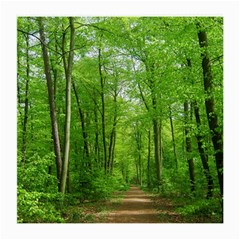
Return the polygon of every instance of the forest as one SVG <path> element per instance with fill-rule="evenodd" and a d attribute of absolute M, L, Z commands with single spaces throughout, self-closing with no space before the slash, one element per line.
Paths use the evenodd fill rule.
<path fill-rule="evenodd" d="M 105 222 L 108 214 L 121 205 L 125 195 L 129 189 L 137 187 L 150 196 L 157 211 L 159 222 L 223 222 L 223 44 L 223 17 L 78 17 L 17 17 L 17 24 L 17 207 L 17 223 L 76 223 Z M 175 214 L 173 218 L 165 205 L 170 202 Z M 164 204 L 166 212 L 160 209 Z"/>

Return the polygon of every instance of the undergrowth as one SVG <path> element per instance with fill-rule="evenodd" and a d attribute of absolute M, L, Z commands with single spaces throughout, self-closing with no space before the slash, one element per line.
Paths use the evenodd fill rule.
<path fill-rule="evenodd" d="M 90 188 L 86 188 L 77 193 L 68 193 L 64 194 L 60 193 L 48 193 L 33 191 L 28 191 L 20 185 L 18 186 L 17 209 L 17 222 L 20 223 L 80 223 L 99 222 L 104 215 L 108 210 L 105 206 L 106 201 L 112 198 L 113 191 L 124 191 L 128 189 L 128 185 L 121 182 L 120 184 L 115 183 L 112 187 L 103 187 L 109 183 L 106 179 L 100 179 L 94 181 Z M 111 205 L 117 204 L 119 197 L 114 199 Z M 98 181 L 99 185 L 96 185 Z"/>

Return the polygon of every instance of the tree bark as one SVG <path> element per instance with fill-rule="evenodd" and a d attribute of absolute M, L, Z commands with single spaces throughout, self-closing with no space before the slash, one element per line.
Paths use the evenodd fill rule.
<path fill-rule="evenodd" d="M 29 76 L 30 69 L 29 58 L 29 35 L 24 36 L 26 37 L 26 75 L 25 92 L 24 108 L 23 125 L 22 142 L 22 160 L 25 165 L 26 162 L 26 157 L 27 139 L 27 128 L 28 118 L 29 100 Z"/>
<path fill-rule="evenodd" d="M 106 134 L 105 129 L 105 102 L 104 85 L 104 79 L 102 71 L 101 54 L 101 49 L 98 49 L 98 66 L 100 79 L 101 91 L 100 93 L 101 97 L 102 113 L 101 111 L 102 123 L 102 137 L 103 145 L 104 163 L 104 169 L 106 175 L 108 171 L 107 164 L 108 160 L 107 153 Z"/>
<path fill-rule="evenodd" d="M 115 142 L 116 135 L 117 117 L 117 89 L 115 89 L 114 92 L 113 100 L 114 106 L 114 113 L 112 129 L 110 135 L 109 151 L 108 162 L 108 167 L 110 174 L 112 171 L 114 158 Z"/>
<path fill-rule="evenodd" d="M 192 146 L 191 137 L 189 136 L 190 132 L 190 128 L 188 127 L 189 123 L 189 115 L 190 111 L 189 107 L 189 103 L 187 100 L 184 102 L 184 106 L 185 122 L 185 133 L 186 147 L 187 159 L 189 171 L 190 179 L 190 183 L 191 191 L 194 192 L 195 190 L 195 181 L 194 166 L 193 159 L 191 155 L 192 151 Z"/>
<path fill-rule="evenodd" d="M 157 104 L 155 88 L 154 69 L 154 64 L 151 64 L 149 67 L 147 63 L 145 63 L 146 71 L 148 74 L 148 82 L 151 93 L 152 107 L 153 115 L 152 120 L 153 126 L 153 130 L 154 150 L 154 154 L 156 166 L 156 173 L 157 179 L 158 191 L 160 192 L 161 185 L 162 167 L 162 156 L 161 129 L 161 119 L 160 121 L 160 125 L 159 127 L 157 116 Z M 148 111 L 149 110 L 150 111 L 149 107 L 142 95 L 143 100 Z"/>
<path fill-rule="evenodd" d="M 151 132 L 152 131 L 148 130 L 148 154 L 147 169 L 147 183 L 149 189 L 151 185 L 150 172 L 150 168 L 151 152 Z"/>
<path fill-rule="evenodd" d="M 161 142 L 161 134 L 160 136 L 161 128 L 161 120 L 160 122 L 160 126 L 159 128 L 158 120 L 156 116 L 157 115 L 156 113 L 157 105 L 154 87 L 152 80 L 151 82 L 151 93 L 152 101 L 153 115 L 154 115 L 152 120 L 153 124 L 154 150 L 155 155 L 156 171 L 157 179 L 158 191 L 160 191 L 161 183 L 162 168 L 161 167 L 162 163 L 161 159 L 162 155 Z"/>
<path fill-rule="evenodd" d="M 54 97 L 54 93 L 52 85 L 52 80 L 50 70 L 49 60 L 44 31 L 44 24 L 42 18 L 43 17 L 38 17 L 38 22 L 40 30 L 40 35 L 42 51 L 44 64 L 44 69 L 47 82 L 48 96 L 49 103 L 50 109 L 50 113 L 52 132 L 54 145 L 54 149 L 56 161 L 57 174 L 58 184 L 59 191 L 60 191 L 60 187 L 62 168 L 62 161 L 61 154 L 60 139 L 59 135 L 57 119 L 55 106 Z"/>
<path fill-rule="evenodd" d="M 64 153 L 64 157 L 62 173 L 61 184 L 61 192 L 65 194 L 66 183 L 68 171 L 69 162 L 70 142 L 70 133 L 71 113 L 71 88 L 72 68 L 73 68 L 74 48 L 75 29 L 74 28 L 74 19 L 73 17 L 69 17 L 70 29 L 70 46 L 68 58 L 68 64 L 66 73 L 66 105 L 65 126 L 65 136 L 64 147 L 65 145 Z"/>
<path fill-rule="evenodd" d="M 89 159 L 89 150 L 87 138 L 87 133 L 86 129 L 85 124 L 84 114 L 81 108 L 80 103 L 79 97 L 76 89 L 75 83 L 76 82 L 72 81 L 72 84 L 75 95 L 78 108 L 78 109 L 80 120 L 81 125 L 82 129 L 82 133 L 84 145 L 84 152 L 87 159 L 88 161 Z"/>
<path fill-rule="evenodd" d="M 198 25 L 197 23 L 198 33 L 198 37 L 200 48 L 204 49 L 202 53 L 201 52 L 202 61 L 202 65 L 204 85 L 204 89 L 207 97 L 205 99 L 205 104 L 207 117 L 209 126 L 211 132 L 213 147 L 214 145 L 215 155 L 216 167 L 218 176 L 218 180 L 221 194 L 223 197 L 223 147 L 222 130 L 223 129 L 219 130 L 219 127 L 217 115 L 215 111 L 215 106 L 213 92 L 214 87 L 213 86 L 213 78 L 212 74 L 210 58 L 209 58 L 207 50 L 208 44 L 207 35 L 206 31 L 202 30 L 202 28 L 199 23 Z"/>
<path fill-rule="evenodd" d="M 99 138 L 99 132 L 98 119 L 97 108 L 97 104 L 95 100 L 94 110 L 94 114 L 95 126 L 95 139 L 94 154 L 95 160 L 99 167 L 101 167 L 100 155 Z M 96 96 L 96 94 L 93 95 Z"/>
<path fill-rule="evenodd" d="M 193 107 L 198 131 L 196 135 L 197 142 L 198 146 L 198 150 L 200 155 L 203 167 L 204 174 L 206 178 L 208 187 L 207 198 L 213 197 L 212 196 L 213 184 L 213 180 L 210 173 L 208 162 L 208 157 L 205 152 L 203 145 L 203 138 L 201 132 L 200 134 L 200 129 L 201 123 L 198 105 L 196 100 L 195 100 L 193 101 L 192 102 L 192 107 Z M 191 71 L 192 64 L 191 63 L 191 59 L 187 58 L 187 65 L 190 71 Z M 192 79 L 192 83 L 194 86 L 194 82 Z"/>
<path fill-rule="evenodd" d="M 141 154 L 142 146 L 141 133 L 139 131 L 138 126 L 136 126 L 135 138 L 137 147 L 137 159 L 136 164 L 138 167 L 138 176 L 139 184 L 142 185 L 142 161 Z"/>
<path fill-rule="evenodd" d="M 58 75 L 58 71 L 56 67 L 57 63 L 56 56 L 52 56 L 54 57 L 50 58 L 51 68 L 53 75 L 53 88 L 55 104 L 56 104 L 56 100 L 57 86 Z M 56 34 L 58 33 L 55 33 L 54 36 L 54 42 L 55 48 L 55 52 L 58 52 L 58 45 L 57 40 L 57 36 Z"/>
<path fill-rule="evenodd" d="M 194 110 L 196 122 L 197 124 L 198 132 L 196 136 L 197 139 L 198 149 L 201 159 L 204 171 L 205 176 L 207 180 L 208 187 L 207 198 L 208 198 L 212 197 L 213 193 L 212 191 L 213 189 L 213 181 L 210 171 L 208 163 L 208 157 L 206 153 L 205 152 L 203 145 L 203 138 L 200 132 L 201 121 L 200 118 L 199 109 L 196 101 L 195 100 L 193 104 L 194 106 Z"/>
<path fill-rule="evenodd" d="M 169 111 L 170 115 L 169 115 L 171 130 L 172 138 L 172 142 L 174 155 L 175 165 L 176 165 L 176 169 L 178 169 L 178 164 L 176 152 L 176 146 L 174 133 L 174 129 L 172 117 L 172 113 L 171 106 L 169 106 Z"/>
<path fill-rule="evenodd" d="M 153 127 L 154 143 L 154 149 L 155 157 L 156 169 L 157 179 L 158 183 L 157 184 L 160 191 L 161 180 L 161 176 L 160 161 L 160 157 L 159 140 L 159 128 L 157 120 L 154 117 L 153 122 Z"/>

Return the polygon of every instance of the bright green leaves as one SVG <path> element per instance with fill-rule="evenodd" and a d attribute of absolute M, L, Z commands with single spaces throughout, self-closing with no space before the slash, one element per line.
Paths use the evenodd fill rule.
<path fill-rule="evenodd" d="M 196 182 L 199 195 L 204 194 L 206 180 L 203 174 L 196 136 L 200 134 L 203 148 L 209 157 L 210 170 L 214 173 L 213 148 L 205 108 L 205 100 L 215 97 L 215 110 L 219 121 L 218 134 L 222 131 L 223 119 L 223 19 L 216 17 L 74 17 L 75 41 L 72 78 L 74 82 L 76 94 L 72 86 L 72 114 L 69 174 L 69 191 L 78 194 L 82 201 L 87 198 L 91 200 L 110 196 L 111 191 L 119 186 L 124 189 L 141 168 L 143 185 L 148 184 L 155 189 L 157 183 L 154 156 L 153 120 L 156 120 L 160 131 L 158 144 L 162 155 L 163 166 L 162 185 L 166 192 L 189 193 L 188 170 L 186 163 L 186 155 L 184 127 L 191 129 L 187 136 L 192 140 L 192 156 L 196 170 Z M 43 60 L 38 35 L 38 28 L 36 18 L 18 18 L 18 61 L 18 148 L 19 218 L 19 222 L 61 222 L 53 200 L 60 201 L 56 196 L 46 196 L 57 191 L 55 157 L 52 153 L 53 149 L 47 90 L 44 74 Z M 70 39 L 68 17 L 45 17 L 45 26 L 46 44 L 49 56 L 58 124 L 62 150 L 64 146 L 65 92 L 66 85 L 63 57 L 68 58 Z M 205 93 L 203 83 L 202 60 L 201 54 L 205 53 L 206 48 L 199 48 L 197 23 L 201 23 L 201 28 L 207 30 L 208 38 L 207 53 L 210 59 L 213 81 L 213 91 Z M 26 162 L 21 161 L 22 155 L 23 118 L 27 71 L 27 51 L 29 51 L 30 70 L 29 75 L 29 95 L 28 123 L 26 137 Z M 112 177 L 106 178 L 103 173 L 103 127 L 105 128 L 107 151 L 109 156 L 110 143 L 114 141 Z M 201 125 L 197 126 L 193 108 L 189 111 L 189 121 L 185 125 L 183 104 L 188 99 L 190 106 L 194 101 L 198 103 Z M 175 168 L 170 117 L 173 123 L 177 158 L 179 167 L 177 173 Z M 101 94 L 104 94 L 104 127 L 101 122 L 103 113 Z M 27 48 L 26 39 L 28 32 L 30 41 Z M 101 66 L 102 86 L 100 79 L 99 62 Z M 141 135 L 141 148 L 138 140 L 137 135 Z M 87 181 L 89 185 L 85 186 L 80 181 Z M 61 44 L 65 35 L 65 47 Z M 206 208 L 205 203 L 198 208 Z M 195 211 L 191 207 L 185 211 Z M 213 173 L 214 184 L 217 178 Z M 99 48 L 102 55 L 99 59 Z"/>
<path fill-rule="evenodd" d="M 17 222 L 20 223 L 63 223 L 64 221 L 59 211 L 60 206 L 63 201 L 63 196 L 59 193 L 54 194 L 37 192 L 29 192 L 24 189 L 19 185 L 17 195 L 17 205 L 18 209 L 17 214 Z"/>
<path fill-rule="evenodd" d="M 54 153 L 50 153 L 41 158 L 38 154 L 35 154 L 31 157 L 28 158 L 26 163 L 24 165 L 20 164 L 18 166 L 18 184 L 24 186 L 24 188 L 28 190 L 29 191 L 56 191 L 56 178 L 54 175 L 50 175 L 49 170 L 55 167 L 53 166 L 54 162 Z"/>

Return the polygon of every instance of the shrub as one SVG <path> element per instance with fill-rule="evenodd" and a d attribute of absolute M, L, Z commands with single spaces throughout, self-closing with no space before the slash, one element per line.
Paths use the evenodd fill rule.
<path fill-rule="evenodd" d="M 57 209 L 57 204 L 61 203 L 62 201 L 62 195 L 60 194 L 53 194 L 37 192 L 29 192 L 20 187 L 18 188 L 17 209 L 17 222 L 20 223 L 52 223 L 56 222 L 60 223 L 64 221 L 63 217 L 62 219 L 60 213 Z"/>
<path fill-rule="evenodd" d="M 193 202 L 193 204 L 184 206 L 184 207 L 179 208 L 176 210 L 184 216 L 193 215 L 201 215 L 205 216 L 209 215 L 222 214 L 219 212 L 221 208 L 219 205 L 219 200 L 217 199 L 202 199 L 200 200 L 195 201 L 197 202 Z"/>

